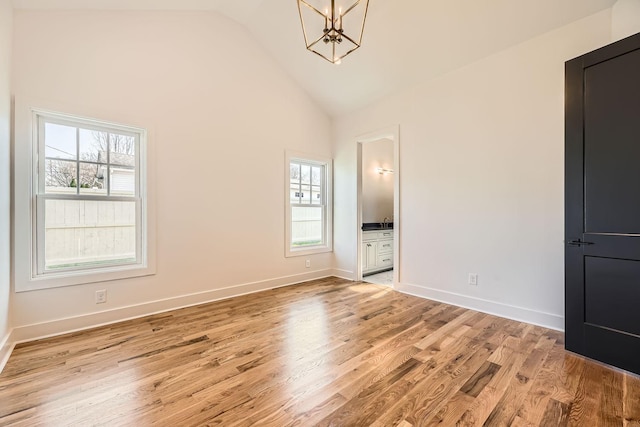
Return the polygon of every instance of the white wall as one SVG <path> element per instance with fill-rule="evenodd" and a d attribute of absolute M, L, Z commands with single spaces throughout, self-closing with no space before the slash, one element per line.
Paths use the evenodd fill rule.
<path fill-rule="evenodd" d="M 612 11 L 608 10 L 543 35 L 414 88 L 383 100 L 365 109 L 338 119 L 335 124 L 335 227 L 337 268 L 356 272 L 356 183 L 354 178 L 357 150 L 354 136 L 373 131 L 383 125 L 400 124 L 400 219 L 402 223 L 400 238 L 400 290 L 424 296 L 557 328 L 563 328 L 563 300 L 564 288 L 563 243 L 564 61 L 609 43 Z M 478 287 L 472 287 L 467 284 L 469 272 L 479 274 Z"/>
<path fill-rule="evenodd" d="M 386 139 L 363 143 L 362 150 L 362 215 L 364 223 L 382 222 L 385 217 L 392 219 L 394 211 L 394 179 L 392 174 L 380 174 L 376 169 L 381 168 L 393 170 L 394 164 L 393 151 L 394 153 L 394 145 L 393 141 Z"/>
<path fill-rule="evenodd" d="M 612 41 L 616 41 L 640 32 L 640 0 L 618 0 L 611 9 L 611 35 Z"/>
<path fill-rule="evenodd" d="M 238 24 L 215 13 L 197 12 L 21 11 L 15 13 L 13 84 L 16 104 L 44 108 L 146 128 L 149 132 L 149 146 L 155 177 L 150 184 L 154 189 L 157 218 L 157 275 L 142 278 L 19 293 L 12 299 L 17 340 L 183 305 L 331 274 L 332 254 L 311 255 L 312 269 L 305 269 L 304 258 L 284 258 L 284 168 L 285 148 L 331 158 L 330 120 L 293 82 Z M 26 125 L 16 129 L 15 145 L 30 144 Z M 94 292 L 106 288 L 109 300 L 106 305 L 95 306 Z M 17 191 L 28 189 L 25 174 L 16 177 Z M 25 280 L 28 272 L 16 270 L 16 281 Z M 24 206 L 17 206 L 16 216 L 26 215 Z"/>
<path fill-rule="evenodd" d="M 612 40 L 616 41 L 634 34 L 640 32 L 640 0 L 619 0 L 612 6 Z"/>
<path fill-rule="evenodd" d="M 10 109 L 11 105 L 10 90 L 10 74 L 12 27 L 13 15 L 10 0 L 0 0 L 0 371 L 2 368 L 3 362 L 9 350 L 7 337 L 10 331 L 10 217 L 10 165 L 9 161 L 10 153 Z"/>

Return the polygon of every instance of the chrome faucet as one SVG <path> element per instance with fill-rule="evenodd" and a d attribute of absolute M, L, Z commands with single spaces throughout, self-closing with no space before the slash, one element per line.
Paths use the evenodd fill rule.
<path fill-rule="evenodd" d="M 382 228 L 386 229 L 387 227 L 388 229 L 388 224 L 390 219 L 388 217 L 384 217 L 382 225 Z"/>

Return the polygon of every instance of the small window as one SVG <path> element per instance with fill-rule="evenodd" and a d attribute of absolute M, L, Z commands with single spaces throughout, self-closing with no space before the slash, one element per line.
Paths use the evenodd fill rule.
<path fill-rule="evenodd" d="M 37 148 L 35 177 L 35 251 L 34 277 L 87 272 L 96 273 L 106 269 L 139 267 L 146 265 L 146 209 L 144 172 L 145 142 L 145 130 L 90 120 L 80 119 L 62 115 L 37 112 L 34 116 Z"/>
<path fill-rule="evenodd" d="M 298 155 L 288 152 L 286 157 L 287 171 L 287 188 L 286 192 L 287 204 L 286 238 L 287 256 L 293 256 L 332 251 L 331 222 L 331 160 L 302 155 Z"/>

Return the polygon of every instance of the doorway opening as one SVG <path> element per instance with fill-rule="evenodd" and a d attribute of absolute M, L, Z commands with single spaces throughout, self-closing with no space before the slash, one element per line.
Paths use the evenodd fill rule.
<path fill-rule="evenodd" d="M 400 167 L 399 160 L 399 126 L 388 128 L 357 137 L 357 180 L 358 210 L 357 279 L 363 281 L 392 287 L 398 284 L 400 279 L 400 223 L 399 200 Z"/>

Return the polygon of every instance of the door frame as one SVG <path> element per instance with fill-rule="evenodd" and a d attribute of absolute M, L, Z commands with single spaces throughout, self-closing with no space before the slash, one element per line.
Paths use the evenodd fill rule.
<path fill-rule="evenodd" d="M 356 260 L 356 280 L 361 281 L 363 277 L 362 268 L 362 220 L 363 216 L 362 201 L 362 149 L 364 144 L 384 139 L 389 139 L 393 141 L 394 147 L 393 151 L 394 157 L 394 216 L 393 220 L 394 224 L 394 250 L 393 287 L 397 287 L 401 280 L 400 271 L 400 239 L 401 235 L 400 218 L 400 125 L 393 125 L 391 126 L 357 136 L 355 139 L 357 151 L 357 171 L 356 175 L 357 187 L 357 210 L 356 221 L 357 238 L 356 251 L 357 255 Z"/>

